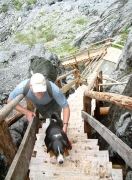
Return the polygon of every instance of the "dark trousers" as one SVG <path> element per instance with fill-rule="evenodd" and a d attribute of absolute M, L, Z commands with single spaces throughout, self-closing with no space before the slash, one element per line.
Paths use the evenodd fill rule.
<path fill-rule="evenodd" d="M 60 117 L 61 119 L 61 113 L 62 109 L 53 98 L 49 103 L 45 105 L 41 105 L 35 104 L 35 106 L 39 113 L 41 114 L 44 119 L 49 118 L 51 119 L 51 115 L 54 113 L 57 113 Z"/>

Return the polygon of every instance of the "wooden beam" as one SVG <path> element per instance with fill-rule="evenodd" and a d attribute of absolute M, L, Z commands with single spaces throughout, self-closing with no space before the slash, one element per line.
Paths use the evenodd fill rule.
<path fill-rule="evenodd" d="M 58 81 L 63 79 L 69 75 L 74 73 L 76 70 L 76 69 L 73 70 L 63 75 L 58 77 L 57 80 Z"/>
<path fill-rule="evenodd" d="M 83 110 L 89 114 L 91 115 L 91 98 L 87 97 L 88 96 L 83 96 Z M 90 138 L 91 138 L 91 127 L 85 120 L 84 122 L 84 133 L 87 133 L 87 137 Z"/>
<path fill-rule="evenodd" d="M 7 119 L 5 119 L 5 121 L 8 125 L 8 128 L 10 126 L 22 117 L 25 115 L 19 112 L 16 112 L 13 116 Z M 25 105 L 24 108 L 27 108 Z"/>
<path fill-rule="evenodd" d="M 100 86 L 107 86 L 114 85 L 127 84 L 129 82 L 119 82 L 115 83 L 110 83 L 98 84 Z"/>
<path fill-rule="evenodd" d="M 103 79 L 106 80 L 118 83 L 120 81 L 117 81 L 111 78 L 107 77 L 104 75 L 103 74 Z"/>
<path fill-rule="evenodd" d="M 127 145 L 113 133 L 107 128 L 102 124 L 94 118 L 85 112 L 82 111 L 82 118 L 86 120 L 88 124 L 89 123 L 103 138 L 104 138 L 118 154 L 123 158 L 127 165 L 128 164 L 132 169 L 132 149 Z"/>
<path fill-rule="evenodd" d="M 22 117 L 25 115 L 21 113 L 17 113 L 15 114 L 11 117 L 5 120 L 6 124 L 7 122 L 8 127 L 12 125 L 13 124 Z"/>
<path fill-rule="evenodd" d="M 99 73 L 94 71 L 88 78 L 87 80 L 88 84 L 88 90 L 91 90 L 93 88 L 97 78 L 98 74 Z"/>
<path fill-rule="evenodd" d="M 61 90 L 63 93 L 66 93 L 73 85 L 79 81 L 79 78 L 78 78 L 74 80 L 68 84 L 62 87 Z"/>
<path fill-rule="evenodd" d="M 10 114 L 8 113 L 12 112 L 12 110 L 17 106 L 15 105 L 19 104 L 19 102 L 23 99 L 24 95 L 22 94 L 20 94 L 20 95 L 13 99 L 10 103 L 5 105 L 0 111 L 0 125 L 5 118 L 6 120 L 6 117 Z"/>
<path fill-rule="evenodd" d="M 77 69 L 74 74 L 74 79 L 77 79 L 79 76 L 79 72 L 78 74 L 79 70 Z M 76 90 L 79 86 L 79 82 L 78 80 L 75 84 Z"/>
<path fill-rule="evenodd" d="M 115 104 L 121 107 L 128 108 L 126 109 L 132 110 L 132 97 L 125 96 L 113 93 L 101 92 L 89 91 L 85 90 L 87 91 L 84 91 L 84 94 L 89 97 L 91 98 L 101 100 L 99 101 L 109 102 L 113 104 Z"/>
<path fill-rule="evenodd" d="M 100 115 L 107 115 L 109 111 L 110 107 L 100 107 Z"/>
<path fill-rule="evenodd" d="M 0 129 L 0 145 L 3 150 L 4 153 L 6 157 L 9 164 L 10 166 L 14 158 L 17 151 L 17 149 L 14 143 L 8 128 L 8 126 L 5 121 L 2 123 L 1 122 Z"/>
<path fill-rule="evenodd" d="M 32 154 L 32 153 L 36 138 L 36 132 L 38 117 L 38 113 L 36 113 L 37 115 L 37 117 L 34 117 L 30 122 L 28 126 L 23 139 L 20 146 L 14 159 L 6 176 L 5 180 L 25 180 L 27 176 L 28 172 L 29 165 Z"/>

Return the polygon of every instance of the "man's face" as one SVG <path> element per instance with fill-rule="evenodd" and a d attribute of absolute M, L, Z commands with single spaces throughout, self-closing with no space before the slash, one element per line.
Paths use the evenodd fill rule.
<path fill-rule="evenodd" d="M 44 92 L 39 92 L 35 93 L 33 92 L 35 96 L 39 99 L 40 99 L 44 96 Z"/>
<path fill-rule="evenodd" d="M 35 93 L 33 90 L 32 85 L 30 85 L 30 88 L 36 97 L 39 99 L 43 98 L 45 92 L 39 92 Z"/>

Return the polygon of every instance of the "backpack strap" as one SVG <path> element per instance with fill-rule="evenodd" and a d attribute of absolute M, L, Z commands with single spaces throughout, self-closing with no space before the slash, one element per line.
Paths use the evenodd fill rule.
<path fill-rule="evenodd" d="M 23 95 L 26 96 L 29 90 L 30 79 L 26 84 L 26 86 L 24 88 Z"/>
<path fill-rule="evenodd" d="M 53 98 L 52 89 L 51 85 L 49 81 L 50 80 L 46 80 L 47 89 L 48 95 L 49 93 L 50 98 Z M 26 96 L 29 90 L 30 80 L 26 83 L 23 93 L 23 95 Z"/>
<path fill-rule="evenodd" d="M 51 85 L 49 81 L 50 80 L 46 80 L 47 89 L 48 95 L 49 93 L 50 98 L 53 98 L 52 89 Z"/>

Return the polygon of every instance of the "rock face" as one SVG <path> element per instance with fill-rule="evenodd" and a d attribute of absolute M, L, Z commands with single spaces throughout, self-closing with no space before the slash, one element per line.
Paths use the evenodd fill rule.
<path fill-rule="evenodd" d="M 132 10 L 132 5 L 131 0 L 127 0 L 129 1 L 116 1 L 109 7 L 100 15 L 100 19 L 97 21 L 93 22 L 87 27 L 86 31 L 85 31 L 80 34 L 73 40 L 72 45 L 80 47 L 86 46 L 87 44 L 96 42 L 109 37 L 114 37 L 118 35 L 118 34 L 122 32 L 126 29 L 132 26 L 132 13 L 131 8 Z"/>

